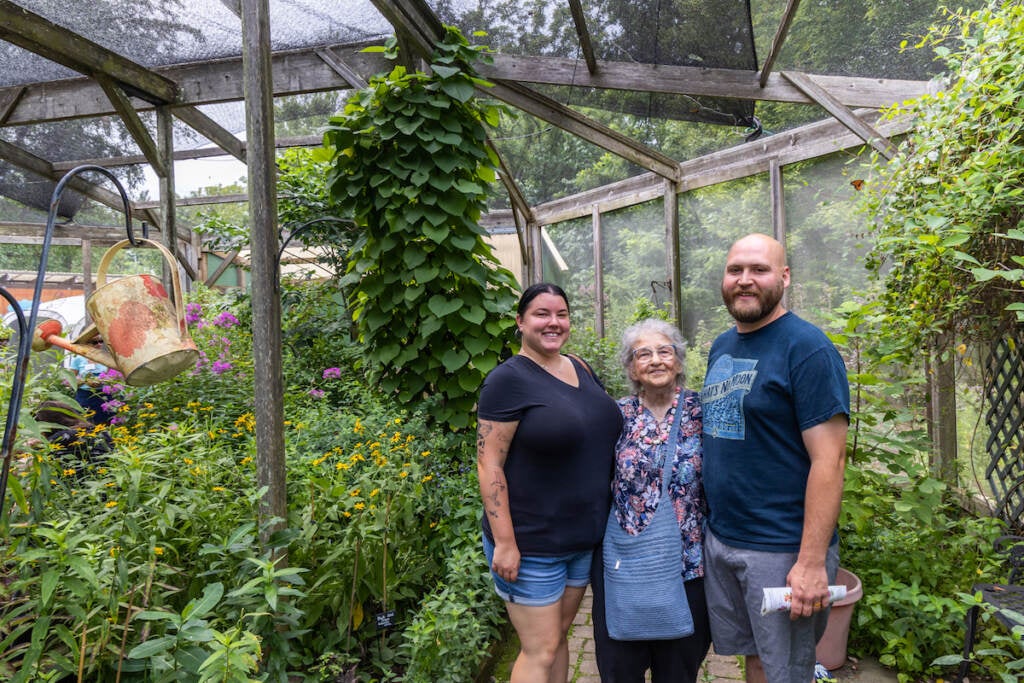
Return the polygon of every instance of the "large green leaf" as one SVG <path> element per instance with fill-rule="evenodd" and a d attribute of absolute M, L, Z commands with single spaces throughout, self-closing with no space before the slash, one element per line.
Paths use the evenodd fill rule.
<path fill-rule="evenodd" d="M 459 299 L 445 297 L 440 295 L 434 295 L 428 302 L 428 306 L 431 312 L 439 318 L 443 318 L 448 315 L 460 309 L 463 304 Z"/>

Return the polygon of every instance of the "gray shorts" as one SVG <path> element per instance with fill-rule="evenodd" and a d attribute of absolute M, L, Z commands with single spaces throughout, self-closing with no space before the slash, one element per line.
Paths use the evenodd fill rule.
<path fill-rule="evenodd" d="M 824 632 L 827 621 L 828 609 L 811 616 L 791 621 L 788 612 L 776 612 L 761 616 L 760 609 L 763 587 L 785 586 L 787 575 L 797 559 L 797 553 L 776 553 L 737 548 L 725 545 L 708 530 L 704 542 L 705 584 L 712 636 L 715 652 L 724 655 L 759 655 L 768 683 L 808 683 L 813 680 L 816 644 Z M 839 563 L 838 544 L 833 544 L 827 551 L 826 564 L 830 584 L 834 583 Z"/>

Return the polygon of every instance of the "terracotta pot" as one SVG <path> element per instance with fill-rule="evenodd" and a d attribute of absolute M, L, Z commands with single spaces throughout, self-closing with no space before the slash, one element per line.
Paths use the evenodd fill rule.
<path fill-rule="evenodd" d="M 838 568 L 835 585 L 844 585 L 848 588 L 846 597 L 833 603 L 831 607 L 825 632 L 816 648 L 816 660 L 830 670 L 841 668 L 846 662 L 848 637 L 854 606 L 863 594 L 861 582 L 857 576 L 845 569 Z"/>

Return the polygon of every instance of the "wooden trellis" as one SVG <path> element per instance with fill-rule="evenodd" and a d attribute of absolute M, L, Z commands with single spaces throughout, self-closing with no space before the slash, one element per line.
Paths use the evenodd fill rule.
<path fill-rule="evenodd" d="M 1006 330 L 993 345 L 986 367 L 986 400 L 985 423 L 990 431 L 985 450 L 991 459 L 985 473 L 997 502 L 1000 517 L 1009 522 L 1020 519 L 1024 509 L 1024 462 L 1024 441 L 1021 431 L 1024 420 L 1024 352 L 1021 326 L 1015 325 Z"/>

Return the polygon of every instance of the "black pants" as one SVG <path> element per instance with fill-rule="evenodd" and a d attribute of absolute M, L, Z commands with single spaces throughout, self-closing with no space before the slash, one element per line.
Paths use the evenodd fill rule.
<path fill-rule="evenodd" d="M 597 662 L 602 683 L 644 683 L 646 670 L 651 669 L 653 683 L 694 683 L 698 681 L 700 666 L 706 657 L 711 641 L 708 613 L 705 597 L 703 578 L 692 579 L 684 584 L 694 623 L 694 633 L 690 636 L 672 640 L 632 641 L 616 641 L 609 638 L 605 616 L 602 551 L 600 547 L 595 551 L 592 565 L 593 621 Z"/>

